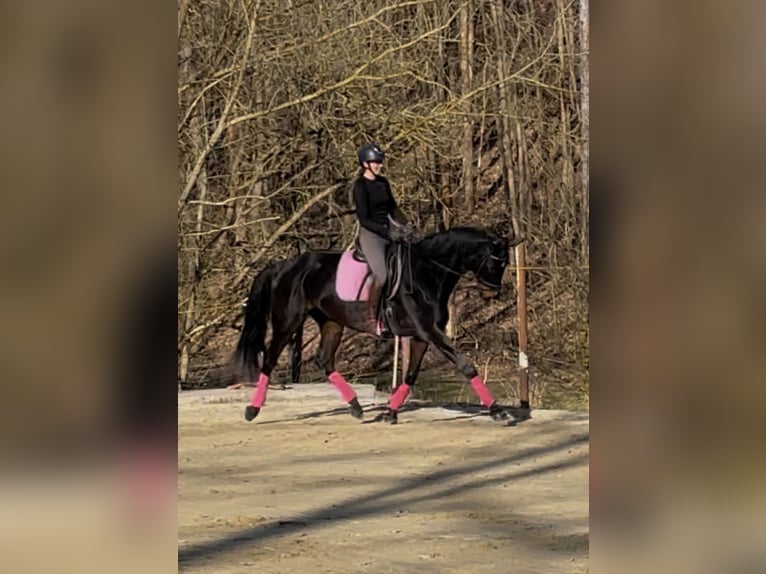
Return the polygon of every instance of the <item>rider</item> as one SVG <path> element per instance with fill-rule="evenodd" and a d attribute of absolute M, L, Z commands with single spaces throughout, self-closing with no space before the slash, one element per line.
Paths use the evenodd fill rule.
<path fill-rule="evenodd" d="M 359 232 L 359 243 L 373 273 L 373 280 L 369 290 L 368 307 L 369 320 L 374 330 L 380 334 L 382 327 L 377 319 L 376 312 L 378 303 L 387 275 L 385 256 L 387 244 L 393 241 L 410 241 L 416 237 L 415 231 L 406 221 L 404 215 L 398 207 L 392 193 L 388 180 L 380 174 L 384 160 L 384 153 L 375 143 L 369 143 L 358 149 L 359 167 L 354 185 L 354 195 L 356 207 L 356 215 L 360 225 Z"/>

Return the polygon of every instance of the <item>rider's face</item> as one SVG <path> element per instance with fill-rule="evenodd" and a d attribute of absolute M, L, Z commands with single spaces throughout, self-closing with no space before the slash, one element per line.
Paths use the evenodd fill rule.
<path fill-rule="evenodd" d="M 366 162 L 365 164 L 367 169 L 373 173 L 374 175 L 378 175 L 380 172 L 382 168 L 383 164 L 382 162 Z"/>

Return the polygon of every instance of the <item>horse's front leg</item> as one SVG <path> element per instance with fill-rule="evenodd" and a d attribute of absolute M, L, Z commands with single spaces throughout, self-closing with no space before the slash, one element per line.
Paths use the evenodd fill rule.
<path fill-rule="evenodd" d="M 478 397 L 482 405 L 488 408 L 490 416 L 496 421 L 507 420 L 509 412 L 507 408 L 503 407 L 496 401 L 491 392 L 482 379 L 472 362 L 454 347 L 444 332 L 435 326 L 426 332 L 426 339 L 440 350 L 448 360 L 454 364 L 470 383 L 473 390 Z M 521 418 L 528 418 L 527 415 Z"/>
<path fill-rule="evenodd" d="M 387 410 L 383 413 L 376 417 L 375 421 L 381 421 L 396 424 L 398 409 L 404 404 L 412 389 L 419 373 L 423 358 L 428 347 L 428 343 L 417 338 L 409 338 L 408 351 L 408 359 L 404 381 L 394 389 L 389 401 Z"/>
<path fill-rule="evenodd" d="M 396 382 L 392 390 L 395 390 L 398 385 L 403 382 L 409 369 L 411 352 L 411 343 L 412 337 L 406 336 L 400 337 L 401 359 L 401 378 L 398 372 L 396 375 Z"/>

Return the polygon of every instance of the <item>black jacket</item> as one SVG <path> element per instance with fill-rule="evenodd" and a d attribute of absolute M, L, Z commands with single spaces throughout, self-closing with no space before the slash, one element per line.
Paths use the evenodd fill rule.
<path fill-rule="evenodd" d="M 398 220 L 397 214 L 398 208 L 388 181 L 385 177 L 378 175 L 375 180 L 369 180 L 364 177 L 358 177 L 354 185 L 354 194 L 356 206 L 356 215 L 361 226 L 382 237 L 389 239 L 389 215 L 393 218 Z"/>

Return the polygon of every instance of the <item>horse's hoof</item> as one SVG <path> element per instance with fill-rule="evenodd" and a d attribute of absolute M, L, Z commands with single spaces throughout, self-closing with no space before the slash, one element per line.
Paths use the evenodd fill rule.
<path fill-rule="evenodd" d="M 382 422 L 387 423 L 393 425 L 398 423 L 397 411 L 393 410 L 389 408 L 375 417 L 374 422 Z"/>
<path fill-rule="evenodd" d="M 506 421 L 509 417 L 509 415 L 505 408 L 501 407 L 496 401 L 490 406 L 489 413 L 493 421 L 500 422 Z"/>
<path fill-rule="evenodd" d="M 531 410 L 527 404 L 525 407 L 523 403 L 521 407 L 505 407 L 510 417 L 512 417 L 514 424 L 522 422 L 531 419 Z"/>
<path fill-rule="evenodd" d="M 357 398 L 355 397 L 348 403 L 349 407 L 350 414 L 355 418 L 360 420 L 363 419 L 363 410 Z"/>
<path fill-rule="evenodd" d="M 502 406 L 495 402 L 490 406 L 489 413 L 492 420 L 499 422 L 506 422 L 507 420 L 509 426 L 514 426 L 517 424 L 525 421 L 531 419 L 531 409 L 527 406 L 518 407 L 510 406 Z"/>
<path fill-rule="evenodd" d="M 245 417 L 246 421 L 251 421 L 256 418 L 259 413 L 260 408 L 252 405 L 248 405 L 245 410 Z"/>

